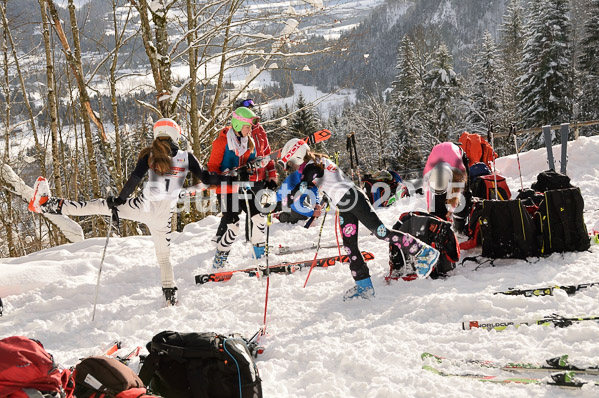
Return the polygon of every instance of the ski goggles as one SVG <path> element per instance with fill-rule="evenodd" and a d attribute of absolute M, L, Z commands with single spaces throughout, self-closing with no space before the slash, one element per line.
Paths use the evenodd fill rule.
<path fill-rule="evenodd" d="M 251 99 L 247 99 L 243 101 L 240 106 L 247 107 L 247 108 L 255 106 L 254 101 Z"/>
<path fill-rule="evenodd" d="M 260 120 L 260 117 L 257 116 L 252 118 L 245 118 L 241 116 L 234 113 L 233 113 L 232 117 L 237 120 L 247 123 L 253 126 L 257 125 Z"/>

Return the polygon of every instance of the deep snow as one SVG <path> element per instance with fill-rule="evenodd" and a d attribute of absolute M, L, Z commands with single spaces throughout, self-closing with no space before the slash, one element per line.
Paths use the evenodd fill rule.
<path fill-rule="evenodd" d="M 383 277 L 388 269 L 388 245 L 374 238 L 363 226 L 360 230 L 361 249 L 374 252 L 376 259 L 369 263 L 377 296 L 373 300 L 342 302 L 342 293 L 353 284 L 347 265 L 338 264 L 327 269 L 314 269 L 306 289 L 302 287 L 308 271 L 271 276 L 267 321 L 266 351 L 258 360 L 265 397 L 492 397 L 517 396 L 540 397 L 568 396 L 597 397 L 597 389 L 589 387 L 577 392 L 548 386 L 524 385 L 497 385 L 471 380 L 441 377 L 421 369 L 420 354 L 424 351 L 461 359 L 493 359 L 501 361 L 538 361 L 568 352 L 575 361 L 599 363 L 599 324 L 587 321 L 564 329 L 536 326 L 501 331 L 461 330 L 462 320 L 524 320 L 556 313 L 567 315 L 598 315 L 599 288 L 591 288 L 570 298 L 560 291 L 555 296 L 530 298 L 493 295 L 495 291 L 515 287 L 531 287 L 552 284 L 574 284 L 599 281 L 598 245 L 591 246 L 590 252 L 557 254 L 541 259 L 496 261 L 496 266 L 485 265 L 476 270 L 473 262 L 458 267 L 447 280 L 423 280 L 385 284 Z M 172 255 L 181 303 L 176 307 L 163 307 L 153 246 L 149 236 L 110 239 L 104 265 L 95 322 L 90 322 L 98 268 L 105 239 L 100 237 L 41 251 L 24 257 L 0 260 L 0 294 L 5 304 L 5 314 L 0 319 L 0 338 L 19 334 L 40 340 L 62 365 L 70 366 L 112 340 L 123 340 L 124 352 L 146 343 L 161 330 L 235 332 L 251 336 L 263 322 L 266 282 L 240 275 L 225 283 L 194 285 L 194 274 L 208 272 L 215 247 L 210 243 L 219 219 L 211 216 L 173 235 Z M 585 219 L 590 230 L 599 218 L 599 137 L 583 138 L 570 142 L 568 172 L 574 184 L 580 187 L 585 201 Z M 299 245 L 317 241 L 318 227 L 307 229 L 275 222 L 271 228 L 270 245 Z M 524 185 L 529 187 L 540 171 L 547 169 L 545 149 L 520 154 Z M 377 212 L 390 227 L 403 211 L 425 209 L 424 197 L 417 196 Z M 514 194 L 521 185 L 515 155 L 497 160 L 497 169 L 506 176 Z M 240 238 L 235 244 L 229 260 L 240 267 L 250 263 L 251 247 Z M 271 253 L 270 263 L 313 258 L 313 250 L 280 256 Z M 335 241 L 333 216 L 328 216 L 322 242 Z M 337 254 L 337 248 L 321 250 L 321 256 Z M 559 145 L 554 152 L 559 160 Z M 476 254 L 476 249 L 461 256 Z"/>

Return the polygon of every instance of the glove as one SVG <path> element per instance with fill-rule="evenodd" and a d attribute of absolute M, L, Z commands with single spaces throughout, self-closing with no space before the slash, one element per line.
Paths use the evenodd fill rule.
<path fill-rule="evenodd" d="M 108 196 L 106 199 L 107 204 L 109 208 L 111 210 L 119 206 L 124 204 L 126 201 L 126 200 L 121 198 L 118 196 Z"/>
<path fill-rule="evenodd" d="M 265 188 L 274 191 L 276 191 L 278 186 L 275 180 L 266 180 L 264 186 Z"/>
<path fill-rule="evenodd" d="M 320 204 L 316 204 L 314 207 L 313 216 L 315 218 L 319 218 L 322 213 L 322 206 Z"/>
<path fill-rule="evenodd" d="M 239 181 L 249 181 L 249 173 L 247 168 L 245 167 L 241 167 L 243 168 L 239 169 Z"/>

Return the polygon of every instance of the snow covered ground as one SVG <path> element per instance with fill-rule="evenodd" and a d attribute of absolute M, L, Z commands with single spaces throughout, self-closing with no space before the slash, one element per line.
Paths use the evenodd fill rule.
<path fill-rule="evenodd" d="M 288 275 L 271 275 L 268 307 L 266 351 L 258 360 L 265 397 L 517 397 L 597 397 L 597 389 L 589 386 L 577 391 L 534 385 L 497 385 L 464 379 L 442 377 L 421 369 L 420 353 L 427 351 L 451 358 L 533 362 L 568 353 L 574 361 L 599 362 L 599 324 L 586 321 L 561 330 L 540 325 L 502 331 L 461 330 L 462 320 L 527 320 L 553 313 L 568 315 L 598 315 L 599 288 L 591 288 L 570 298 L 560 292 L 553 296 L 531 298 L 492 295 L 496 291 L 514 287 L 531 287 L 552 284 L 574 284 L 599 281 L 598 245 L 593 245 L 590 252 L 557 254 L 541 259 L 496 261 L 496 267 L 483 266 L 476 270 L 473 262 L 458 267 L 447 280 L 423 280 L 385 284 L 383 277 L 388 269 L 388 247 L 361 228 L 361 249 L 372 251 L 377 258 L 369 263 L 377 296 L 371 301 L 342 302 L 342 293 L 353 284 L 347 264 L 313 271 L 306 289 L 302 287 L 308 271 Z M 187 225 L 183 233 L 173 236 L 172 255 L 180 296 L 178 307 L 163 307 L 153 246 L 149 237 L 110 238 L 103 270 L 96 319 L 91 321 L 96 278 L 105 238 L 99 237 L 38 252 L 24 257 L 0 260 L 0 295 L 5 303 L 5 314 L 0 320 L 0 338 L 19 334 L 40 340 L 62 365 L 70 366 L 112 340 L 123 340 L 125 351 L 147 343 L 155 333 L 165 330 L 253 334 L 263 322 L 266 283 L 240 274 L 228 282 L 194 285 L 194 274 L 209 272 L 214 249 L 210 242 L 219 221 L 217 217 L 209 217 L 201 222 Z M 568 172 L 574 184 L 580 187 L 585 201 L 585 218 L 590 230 L 599 218 L 599 136 L 570 142 Z M 301 245 L 316 241 L 319 229 L 273 223 L 269 244 Z M 520 154 L 524 185 L 529 187 L 540 171 L 547 169 L 544 149 Z M 378 212 L 384 221 L 391 226 L 402 211 L 425 209 L 424 198 L 415 197 Z M 513 193 L 521 186 L 515 155 L 497 160 L 498 169 L 506 176 Z M 251 247 L 238 238 L 230 258 L 233 268 L 250 264 Z M 313 258 L 312 250 L 283 256 L 271 254 L 270 263 Z M 334 242 L 333 216 L 329 216 L 324 229 L 323 242 Z M 335 254 L 338 249 L 322 249 L 322 256 Z M 477 254 L 474 250 L 461 256 Z"/>

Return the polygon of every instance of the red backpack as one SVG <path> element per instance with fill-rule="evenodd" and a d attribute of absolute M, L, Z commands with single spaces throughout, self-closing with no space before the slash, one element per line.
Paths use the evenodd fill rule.
<path fill-rule="evenodd" d="M 492 168 L 493 160 L 497 158 L 497 155 L 490 144 L 482 137 L 476 133 L 463 132 L 459 139 L 462 149 L 466 154 L 469 160 L 469 167 L 479 162 L 483 162 Z"/>
<path fill-rule="evenodd" d="M 73 396 L 73 384 L 70 369 L 60 370 L 54 361 L 52 355 L 47 352 L 39 341 L 20 336 L 14 336 L 0 340 L 0 398 L 27 398 L 31 396 L 27 390 L 36 390 L 42 393 L 48 393 L 56 397 L 67 398 Z"/>

